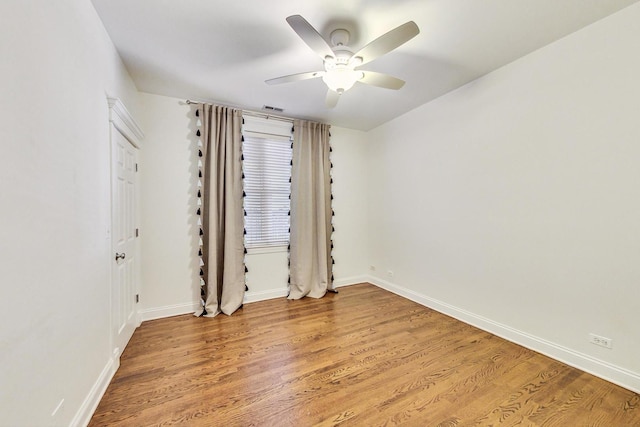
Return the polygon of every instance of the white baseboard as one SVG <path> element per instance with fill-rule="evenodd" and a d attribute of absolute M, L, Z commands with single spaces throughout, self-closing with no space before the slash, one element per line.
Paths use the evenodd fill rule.
<path fill-rule="evenodd" d="M 189 303 L 175 304 L 161 307 L 157 307 L 141 310 L 139 312 L 142 321 L 146 321 L 169 317 L 186 314 L 194 313 L 200 306 L 198 302 L 191 302 Z"/>
<path fill-rule="evenodd" d="M 192 313 L 199 309 L 199 302 L 186 303 L 146 309 L 138 311 L 141 321 L 146 321 L 175 316 Z M 288 296 L 288 287 L 279 288 L 253 292 L 249 291 L 245 293 L 243 303 L 250 303 Z M 355 277 L 346 278 L 334 281 L 335 288 L 369 281 L 368 276 L 353 276 Z"/>
<path fill-rule="evenodd" d="M 255 292 L 249 291 L 245 293 L 243 303 L 250 303 L 272 299 L 277 298 L 286 297 L 288 294 L 288 290 L 285 286 L 284 288 L 279 288 L 260 291 Z"/>
<path fill-rule="evenodd" d="M 369 277 L 365 275 L 360 275 L 362 276 L 355 276 L 334 280 L 334 287 L 337 288 L 366 282 L 370 282 L 370 278 Z"/>
<path fill-rule="evenodd" d="M 459 320 L 522 346 L 540 353 L 598 377 L 640 394 L 640 374 L 625 369 L 582 353 L 535 336 L 451 305 L 389 282 L 379 278 L 369 276 L 366 281 L 384 289 Z"/>
<path fill-rule="evenodd" d="M 250 303 L 272 299 L 277 298 L 286 297 L 288 294 L 288 290 L 287 286 L 282 288 L 271 289 L 267 290 L 254 292 L 250 291 L 246 292 L 244 298 L 244 303 Z M 346 278 L 334 281 L 334 288 L 342 287 L 360 283 L 367 282 L 369 278 L 366 276 L 353 276 L 355 277 Z"/>
<path fill-rule="evenodd" d="M 81 406 L 73 418 L 70 424 L 71 427 L 83 427 L 88 425 L 96 409 L 108 387 L 119 366 L 119 360 L 115 360 L 110 358 L 106 365 L 103 369 Z"/>

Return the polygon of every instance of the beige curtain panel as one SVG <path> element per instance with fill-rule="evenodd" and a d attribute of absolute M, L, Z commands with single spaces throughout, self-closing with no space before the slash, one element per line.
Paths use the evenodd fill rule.
<path fill-rule="evenodd" d="M 202 146 L 200 150 L 202 167 L 200 172 L 202 184 L 200 195 L 202 200 L 201 213 L 202 222 L 201 237 L 202 244 L 201 253 L 203 265 L 200 272 L 204 282 L 203 287 L 204 310 L 202 314 L 210 318 L 222 312 L 229 315 L 242 306 L 245 290 L 244 239 L 243 210 L 242 158 L 242 111 L 220 106 L 200 104 L 197 113 L 201 120 L 200 135 Z"/>
<path fill-rule="evenodd" d="M 290 286 L 289 299 L 299 299 L 306 296 L 317 298 L 323 297 L 328 290 L 332 290 L 332 273 L 331 242 L 332 224 L 330 160 L 329 125 L 299 120 L 294 120 L 291 196 L 290 265 Z"/>

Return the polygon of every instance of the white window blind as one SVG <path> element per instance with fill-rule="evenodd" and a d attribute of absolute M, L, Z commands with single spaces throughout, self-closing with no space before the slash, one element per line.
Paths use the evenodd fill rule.
<path fill-rule="evenodd" d="M 245 119 L 243 150 L 244 191 L 246 195 L 244 199 L 245 219 L 245 228 L 247 233 L 245 237 L 245 244 L 247 248 L 286 246 L 289 240 L 290 185 L 292 152 L 290 139 L 291 129 L 291 123 L 283 123 L 289 135 L 268 134 L 252 131 Z"/>

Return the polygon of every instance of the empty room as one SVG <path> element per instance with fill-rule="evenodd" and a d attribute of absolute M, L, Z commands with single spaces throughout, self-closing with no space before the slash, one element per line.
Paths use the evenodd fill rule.
<path fill-rule="evenodd" d="M 7 0 L 0 2 L 0 426 L 354 426 L 395 425 L 436 426 L 640 426 L 640 40 L 640 3 L 636 0 L 403 0 L 283 1 Z"/>

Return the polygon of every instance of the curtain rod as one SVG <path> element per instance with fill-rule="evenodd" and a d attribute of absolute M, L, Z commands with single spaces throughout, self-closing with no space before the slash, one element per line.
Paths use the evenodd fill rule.
<path fill-rule="evenodd" d="M 293 123 L 294 119 L 282 116 L 280 116 L 264 113 L 247 110 L 240 108 L 244 114 L 251 116 L 282 121 L 286 122 Z M 185 102 L 189 105 L 194 104 L 201 104 L 204 102 L 198 102 L 187 99 Z"/>
<path fill-rule="evenodd" d="M 268 119 L 272 119 L 282 121 L 293 123 L 294 119 L 286 117 L 257 112 L 247 110 L 243 110 L 243 114 L 246 114 L 250 116 L 260 117 Z"/>

